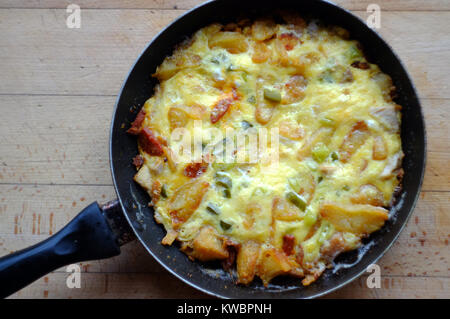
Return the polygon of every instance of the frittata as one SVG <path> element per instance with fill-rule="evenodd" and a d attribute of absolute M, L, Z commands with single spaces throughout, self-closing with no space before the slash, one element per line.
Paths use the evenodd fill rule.
<path fill-rule="evenodd" d="M 225 270 L 236 271 L 238 284 L 250 284 L 257 275 L 266 286 L 277 275 L 291 275 L 301 278 L 303 285 L 309 285 L 318 278 L 338 254 L 359 247 L 363 238 L 380 229 L 389 218 L 389 212 L 401 183 L 403 154 L 400 135 L 401 107 L 393 101 L 395 89 L 390 78 L 375 65 L 367 61 L 358 42 L 350 39 L 348 31 L 340 27 L 323 25 L 320 21 L 284 13 L 282 23 L 271 18 L 241 21 L 225 25 L 213 24 L 201 29 L 178 47 L 157 69 L 154 75 L 159 81 L 153 96 L 147 101 L 127 132 L 138 136 L 139 154 L 133 160 L 138 170 L 135 179 L 150 195 L 156 221 L 164 226 L 167 232 L 161 243 L 168 246 L 179 240 L 182 251 L 192 259 L 203 261 L 221 260 Z M 245 154 L 244 158 L 256 157 L 256 161 L 221 162 L 215 149 L 207 146 L 221 144 L 211 138 L 211 128 L 222 132 L 223 144 L 238 146 L 237 138 L 252 130 L 259 137 L 261 129 L 268 129 L 267 146 L 262 154 Z M 183 137 L 196 135 L 199 129 L 202 137 L 202 155 L 190 162 L 176 160 Z M 225 133 L 231 129 L 240 132 L 230 139 Z M 279 132 L 279 138 L 275 140 L 271 132 Z M 182 135 L 173 133 L 182 128 Z M 236 159 L 236 150 L 230 155 Z"/>

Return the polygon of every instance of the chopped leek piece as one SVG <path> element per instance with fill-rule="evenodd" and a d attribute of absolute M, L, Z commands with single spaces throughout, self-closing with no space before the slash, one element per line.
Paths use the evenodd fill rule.
<path fill-rule="evenodd" d="M 331 157 L 333 161 L 340 159 L 339 158 L 339 156 L 337 152 L 335 151 L 334 150 L 331 154 Z"/>
<path fill-rule="evenodd" d="M 312 151 L 312 156 L 316 162 L 321 163 L 327 158 L 329 154 L 329 150 L 327 146 L 325 144 L 318 142 L 314 147 Z"/>
<path fill-rule="evenodd" d="M 217 171 L 215 175 L 216 182 L 217 184 L 226 188 L 231 188 L 232 186 L 232 181 L 230 177 L 229 177 L 227 173 L 221 171 Z"/>
<path fill-rule="evenodd" d="M 334 125 L 334 120 L 327 117 L 320 118 L 320 123 L 326 126 L 330 126 Z"/>
<path fill-rule="evenodd" d="M 160 195 L 162 196 L 160 197 L 166 198 L 168 197 L 166 187 L 165 189 L 165 185 L 162 185 Z"/>
<path fill-rule="evenodd" d="M 303 211 L 304 211 L 307 205 L 306 201 L 298 194 L 297 193 L 293 191 L 290 191 L 286 193 L 286 198 L 292 203 Z"/>
<path fill-rule="evenodd" d="M 220 213 L 220 211 L 218 207 L 212 203 L 208 203 L 207 208 L 206 206 L 207 211 L 215 215 L 219 215 Z"/>
<path fill-rule="evenodd" d="M 223 230 L 225 230 L 225 231 L 230 229 L 232 225 L 232 224 L 229 223 L 222 220 L 220 220 L 220 225 Z"/>

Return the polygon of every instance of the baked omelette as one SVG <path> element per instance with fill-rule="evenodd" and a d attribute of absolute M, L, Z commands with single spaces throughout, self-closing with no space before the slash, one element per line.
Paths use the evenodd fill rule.
<path fill-rule="evenodd" d="M 225 25 L 213 24 L 201 29 L 178 47 L 157 69 L 154 75 L 159 81 L 153 96 L 147 100 L 128 131 L 138 137 L 139 153 L 133 161 L 138 170 L 135 179 L 150 195 L 156 221 L 164 226 L 167 232 L 161 243 L 170 246 L 177 239 L 183 252 L 193 260 L 207 261 L 220 260 L 225 270 L 236 270 L 237 284 L 250 284 L 257 275 L 266 287 L 275 276 L 289 275 L 301 278 L 304 286 L 311 284 L 328 268 L 332 267 L 334 258 L 340 253 L 358 248 L 363 238 L 380 229 L 389 218 L 389 209 L 393 204 L 403 173 L 401 166 L 403 156 L 400 134 L 400 106 L 393 101 L 395 88 L 390 77 L 366 60 L 358 42 L 350 39 L 348 31 L 340 27 L 323 25 L 317 20 L 306 20 L 293 14 L 283 14 L 281 23 L 266 17 L 255 21 L 245 20 Z M 278 141 L 269 139 L 265 154 L 277 154 L 277 161 L 220 162 L 214 150 L 204 146 L 214 144 L 206 132 L 212 129 L 225 134 L 230 129 L 241 132 L 277 129 Z M 180 162 L 174 159 L 181 142 L 172 133 L 183 128 L 183 137 L 199 131 L 197 123 L 201 123 L 202 153 L 200 160 Z M 222 140 L 236 146 L 236 137 Z"/>

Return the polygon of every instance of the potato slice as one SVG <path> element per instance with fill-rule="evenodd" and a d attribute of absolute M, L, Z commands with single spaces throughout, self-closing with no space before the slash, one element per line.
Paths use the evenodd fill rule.
<path fill-rule="evenodd" d="M 143 165 L 135 175 L 134 180 L 149 192 L 151 190 L 153 181 L 152 182 L 152 177 L 150 173 L 150 171 L 147 165 Z"/>
<path fill-rule="evenodd" d="M 262 210 L 262 209 L 261 205 L 255 202 L 250 202 L 247 206 L 245 210 L 245 214 L 243 216 L 243 224 L 244 228 L 248 230 L 252 228 L 254 224 L 256 218 L 261 214 Z"/>
<path fill-rule="evenodd" d="M 369 130 L 367 124 L 363 121 L 359 121 L 353 125 L 350 131 L 345 138 L 340 148 L 340 160 L 344 163 L 348 162 L 354 153 L 364 144 L 366 140 L 369 135 Z"/>
<path fill-rule="evenodd" d="M 374 137 L 373 152 L 373 156 L 372 156 L 374 160 L 382 160 L 386 159 L 388 154 L 387 145 L 385 140 L 381 135 Z"/>
<path fill-rule="evenodd" d="M 293 140 L 297 140 L 297 141 L 302 139 L 305 133 L 304 130 L 301 125 L 296 122 L 292 120 L 284 120 L 279 123 L 279 134 L 284 137 Z"/>
<path fill-rule="evenodd" d="M 401 166 L 402 160 L 404 156 L 403 152 L 399 151 L 389 158 L 388 159 L 385 167 L 383 171 L 379 176 L 379 177 L 383 179 L 387 179 L 391 178 L 396 175 L 398 175 L 398 171 L 397 171 Z"/>
<path fill-rule="evenodd" d="M 332 224 L 338 231 L 354 233 L 359 236 L 365 236 L 379 229 L 383 226 L 385 221 L 389 218 L 388 211 L 384 208 L 360 204 L 356 205 L 332 203 L 333 202 L 327 202 L 322 204 L 320 210 L 321 216 Z"/>
<path fill-rule="evenodd" d="M 187 122 L 187 115 L 185 111 L 180 108 L 176 107 L 171 107 L 168 112 L 168 117 L 170 125 L 171 131 L 175 130 L 177 128 L 181 128 L 186 126 Z"/>
<path fill-rule="evenodd" d="M 263 125 L 267 124 L 270 121 L 275 110 L 275 103 L 269 102 L 265 99 L 264 94 L 264 86 L 265 82 L 263 78 L 258 78 L 256 85 L 256 95 L 257 105 L 255 109 L 255 118 L 257 122 Z"/>
<path fill-rule="evenodd" d="M 306 79 L 301 75 L 293 75 L 288 81 L 285 85 L 285 88 L 286 94 L 283 98 L 282 104 L 289 104 L 301 101 L 305 96 L 305 92 L 304 92 L 308 83 Z"/>
<path fill-rule="evenodd" d="M 400 126 L 397 109 L 396 108 L 400 106 L 390 104 L 385 106 L 381 107 L 374 108 L 370 110 L 370 114 L 387 130 L 392 133 L 398 133 L 400 130 Z"/>
<path fill-rule="evenodd" d="M 360 187 L 358 193 L 355 194 L 350 197 L 351 202 L 354 204 L 368 204 L 374 206 L 382 206 L 384 203 L 384 197 L 382 192 L 375 186 L 371 184 L 365 184 Z"/>
<path fill-rule="evenodd" d="M 331 138 L 334 132 L 334 128 L 328 127 L 322 127 L 313 133 L 308 139 L 303 146 L 299 149 L 297 157 L 299 160 L 303 160 L 305 158 L 310 156 L 311 155 L 311 151 L 314 146 L 315 145 L 320 142 L 328 142 Z M 323 143 L 326 144 L 328 143 Z"/>
<path fill-rule="evenodd" d="M 289 202 L 285 199 L 280 197 L 276 197 L 273 199 L 272 208 L 272 216 L 273 220 L 290 221 L 300 220 L 302 217 L 300 209 L 298 208 L 293 204 Z"/>
<path fill-rule="evenodd" d="M 226 259 L 229 253 L 225 246 L 223 241 L 218 235 L 214 228 L 208 226 L 202 228 L 199 232 L 195 238 L 192 243 L 192 252 L 189 253 L 189 255 L 201 261 L 206 261 L 222 259 Z"/>
<path fill-rule="evenodd" d="M 389 102 L 392 101 L 392 95 L 395 91 L 395 87 L 390 76 L 386 74 L 379 72 L 372 75 L 371 79 L 378 85 L 385 100 Z"/>
<path fill-rule="evenodd" d="M 276 32 L 277 28 L 276 24 L 271 20 L 269 19 L 263 19 L 265 20 L 261 20 L 255 21 L 255 22 L 252 26 L 252 36 L 253 40 L 258 41 L 263 41 L 268 39 L 274 36 Z"/>
<path fill-rule="evenodd" d="M 201 57 L 195 54 L 186 54 L 185 52 L 177 51 L 173 56 L 166 58 L 164 62 L 158 67 L 156 71 L 152 76 L 155 77 L 160 81 L 166 80 L 170 78 L 178 72 L 186 68 L 190 67 L 194 67 L 199 65 L 201 61 Z"/>
<path fill-rule="evenodd" d="M 198 207 L 202 201 L 204 194 L 208 191 L 209 183 L 197 179 L 183 185 L 176 190 L 174 196 L 170 199 L 169 206 L 169 213 L 172 218 L 172 223 L 174 228 L 178 227 L 182 224 L 189 219 L 189 218 Z"/>
<path fill-rule="evenodd" d="M 237 265 L 238 283 L 245 284 L 252 282 L 256 272 L 256 268 L 260 253 L 260 244 L 256 242 L 252 241 L 248 241 L 243 244 L 239 250 L 237 257 L 237 262 L 236 260 Z"/>
<path fill-rule="evenodd" d="M 228 31 L 224 32 L 219 32 L 212 36 L 209 42 L 209 48 L 220 47 L 226 49 L 229 53 L 235 54 L 245 52 L 248 50 L 248 45 L 246 41 L 246 37 L 242 34 L 238 32 L 231 32 Z"/>
<path fill-rule="evenodd" d="M 178 236 L 178 232 L 172 229 L 168 231 L 165 236 L 161 241 L 162 244 L 165 245 L 172 245 L 172 244 Z"/>
<path fill-rule="evenodd" d="M 271 50 L 269 49 L 265 43 L 260 42 L 256 42 L 254 45 L 254 49 L 252 57 L 252 61 L 257 64 L 265 62 L 271 57 Z"/>
<path fill-rule="evenodd" d="M 283 274 L 287 274 L 292 268 L 286 255 L 280 252 L 274 248 L 269 248 L 262 253 L 260 261 L 258 265 L 258 276 L 262 279 L 264 286 L 267 286 L 271 280 L 275 277 Z"/>

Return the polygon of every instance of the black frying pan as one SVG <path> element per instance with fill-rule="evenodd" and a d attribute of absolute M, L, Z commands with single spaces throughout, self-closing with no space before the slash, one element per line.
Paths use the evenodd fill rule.
<path fill-rule="evenodd" d="M 45 241 L 27 249 L 13 253 L 0 259 L 0 296 L 4 297 L 20 289 L 48 272 L 65 265 L 81 261 L 111 257 L 120 254 L 120 246 L 136 236 L 154 258 L 171 273 L 188 284 L 208 294 L 219 297 L 242 298 L 311 298 L 321 296 L 342 287 L 362 274 L 369 265 L 376 262 L 389 248 L 398 236 L 412 212 L 419 194 L 425 166 L 426 144 L 424 123 L 420 105 L 414 86 L 403 65 L 389 46 L 361 20 L 345 10 L 331 3 L 320 0 L 289 1 L 285 0 L 270 1 L 215 0 L 206 3 L 186 13 L 171 24 L 153 39 L 132 68 L 118 98 L 111 127 L 110 148 L 111 171 L 118 199 L 103 206 L 93 203 L 84 210 L 62 230 Z M 328 270 L 314 283 L 306 288 L 302 286 L 299 279 L 288 277 L 276 278 L 266 289 L 258 279 L 249 286 L 235 285 L 233 276 L 221 270 L 220 264 L 192 262 L 174 246 L 168 247 L 159 244 L 165 233 L 164 228 L 154 222 L 152 209 L 148 207 L 149 197 L 133 180 L 135 170 L 131 160 L 137 153 L 136 139 L 125 132 L 139 109 L 151 95 L 156 82 L 150 75 L 176 45 L 202 27 L 214 22 L 231 22 L 242 16 L 247 17 L 273 12 L 279 8 L 287 9 L 316 17 L 325 22 L 339 25 L 350 31 L 351 37 L 361 42 L 370 61 L 379 65 L 381 69 L 392 77 L 398 93 L 397 103 L 403 106 L 401 136 L 404 153 L 403 167 L 405 171 L 403 187 L 392 210 L 392 217 L 383 228 L 366 239 L 361 249 L 340 255 L 336 260 L 339 271 Z"/>

